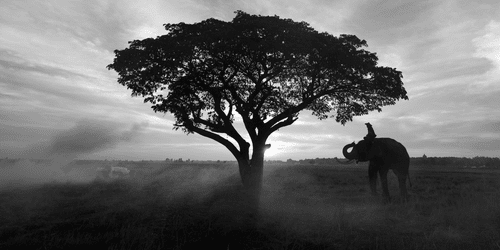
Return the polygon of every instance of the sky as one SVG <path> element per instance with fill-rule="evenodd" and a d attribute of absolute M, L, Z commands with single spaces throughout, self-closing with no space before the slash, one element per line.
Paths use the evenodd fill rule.
<path fill-rule="evenodd" d="M 115 49 L 125 49 L 129 41 L 164 35 L 164 23 L 196 23 L 211 17 L 230 22 L 238 9 L 251 14 L 274 15 L 308 23 L 317 30 L 335 35 L 352 34 L 367 41 L 369 51 L 376 52 L 379 58 L 379 65 L 393 67 L 403 72 L 403 80 L 409 99 L 400 101 L 395 105 L 383 107 L 382 111 L 358 117 L 343 126 L 333 119 L 319 120 L 308 111 L 301 112 L 297 122 L 272 134 L 267 142 L 273 145 L 266 153 L 266 159 L 275 160 L 342 157 L 341 150 L 343 145 L 363 139 L 367 132 L 364 123 L 371 122 L 378 137 L 391 137 L 404 144 L 411 156 L 500 157 L 500 14 L 500 0 L 424 0 L 420 1 L 404 0 L 385 1 L 377 0 L 296 0 L 258 1 L 186 0 L 181 1 L 159 0 L 91 0 L 87 1 L 43 0 L 22 1 L 14 0 L 3 0 L 0 11 L 0 158 L 40 158 L 63 155 L 79 159 L 161 160 L 167 158 L 201 160 L 235 160 L 225 147 L 210 139 L 194 134 L 186 135 L 181 131 L 173 130 L 173 115 L 156 113 L 139 97 L 131 97 L 131 92 L 117 83 L 118 74 L 105 68 L 113 61 Z"/>

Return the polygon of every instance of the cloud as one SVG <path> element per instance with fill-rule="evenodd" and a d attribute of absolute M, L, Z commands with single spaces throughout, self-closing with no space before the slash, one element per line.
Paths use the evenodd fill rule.
<path fill-rule="evenodd" d="M 479 155 L 496 156 L 500 146 L 495 144 L 500 138 L 500 120 L 498 117 L 486 118 L 480 114 L 467 114 L 461 113 L 459 109 L 453 113 L 449 113 L 439 110 L 385 119 L 374 125 L 375 132 L 381 137 L 391 137 L 403 143 L 407 148 L 411 156 L 421 156 L 422 154 L 432 152 L 432 156 L 458 156 L 471 157 Z M 446 119 L 435 119 L 441 117 L 447 117 Z M 449 119 L 448 117 L 453 117 L 453 119 Z"/>
<path fill-rule="evenodd" d="M 409 37 L 413 37 L 419 34 L 427 34 L 432 28 L 425 20 L 429 13 L 436 4 L 432 1 L 365 1 L 357 7 L 346 24 L 347 28 L 360 36 L 364 39 L 368 39 L 369 44 L 373 43 L 391 46 L 405 40 Z"/>
<path fill-rule="evenodd" d="M 465 87 L 477 78 L 492 69 L 493 64 L 485 58 L 474 56 L 475 47 L 472 41 L 476 36 L 478 30 L 499 15 L 493 10 L 498 9 L 498 3 L 491 1 L 480 6 L 475 2 L 456 0 L 451 1 L 416 1 L 373 1 L 361 6 L 352 17 L 350 26 L 355 33 L 367 40 L 371 50 L 377 52 L 380 59 L 380 64 L 395 67 L 402 71 L 410 99 L 437 88 L 448 88 L 452 85 Z"/>
<path fill-rule="evenodd" d="M 476 57 L 488 60 L 492 65 L 484 74 L 484 76 L 478 80 L 471 83 L 469 90 L 476 92 L 480 89 L 481 91 L 485 91 L 489 92 L 494 91 L 500 91 L 499 83 L 500 81 L 500 22 L 492 20 L 481 30 L 480 35 L 472 40 L 473 43 L 476 49 L 473 55 Z"/>
<path fill-rule="evenodd" d="M 85 42 L 89 42 L 112 51 L 117 44 L 121 43 L 123 36 L 127 36 L 134 25 L 139 22 L 137 16 L 127 10 L 127 5 L 122 2 L 105 0 L 101 1 L 71 1 L 57 0 L 37 2 L 20 2 L 11 0 L 4 3 L 4 13 L 7 18 L 4 22 L 17 29 L 27 30 L 27 32 L 43 35 L 44 31 L 60 37 L 63 33 L 70 39 L 77 39 Z M 20 27 L 28 22 L 33 25 L 26 27 Z M 20 16 L 25 18 L 18 18 Z"/>
<path fill-rule="evenodd" d="M 273 15 L 310 23 L 313 28 L 336 35 L 343 33 L 354 34 L 368 41 L 370 51 L 378 52 L 380 65 L 395 67 L 402 71 L 410 101 L 400 101 L 395 106 L 384 107 L 382 112 L 354 118 L 353 122 L 340 127 L 332 118 L 321 122 L 307 111 L 300 114 L 300 119 L 293 125 L 282 129 L 269 138 L 275 149 L 279 149 L 274 158 L 309 158 L 330 156 L 345 144 L 362 138 L 366 133 L 365 122 L 371 122 L 380 136 L 393 137 L 407 145 L 411 154 L 431 150 L 449 155 L 473 154 L 474 147 L 487 155 L 498 155 L 487 148 L 494 148 L 500 112 L 498 106 L 500 66 L 499 1 L 491 0 L 477 2 L 464 0 L 422 1 L 313 0 L 269 1 L 204 1 L 200 0 L 170 1 L 150 0 L 138 2 L 130 0 L 76 1 L 53 0 L 43 1 L 27 1 L 5 0 L 0 8 L 0 135 L 0 155 L 9 157 L 37 141 L 44 142 L 30 148 L 40 155 L 56 152 L 100 158 L 113 155 L 118 158 L 139 159 L 185 158 L 200 159 L 233 159 L 232 155 L 223 146 L 198 135 L 186 136 L 181 131 L 171 131 L 173 120 L 172 115 L 154 114 L 148 104 L 143 104 L 141 98 L 130 98 L 130 91 L 116 83 L 116 74 L 104 68 L 113 60 L 113 50 L 127 47 L 127 41 L 165 34 L 163 23 L 198 22 L 211 17 L 229 21 L 234 18 L 236 9 L 252 14 Z M 239 123 L 237 129 L 245 130 Z"/>
<path fill-rule="evenodd" d="M 61 68 L 48 65 L 34 63 L 28 61 L 24 59 L 19 56 L 15 55 L 15 52 L 8 50 L 4 50 L 0 49 L 0 66 L 6 70 L 13 71 L 17 71 L 21 74 L 26 73 L 37 73 L 42 74 L 53 77 L 64 77 L 62 78 L 78 77 L 91 78 L 87 76 L 76 72 L 75 72 Z"/>
<path fill-rule="evenodd" d="M 116 147 L 118 144 L 130 142 L 136 139 L 148 125 L 147 123 L 135 124 L 129 129 L 121 128 L 124 125 L 113 122 L 92 119 L 85 119 L 77 122 L 73 127 L 59 132 L 50 137 L 49 141 L 42 141 L 33 145 L 19 155 L 24 158 L 65 158 L 72 159 Z"/>
<path fill-rule="evenodd" d="M 315 0 L 310 1 L 298 0 L 290 0 L 268 1 L 267 0 L 249 1 L 238 0 L 234 1 L 226 1 L 218 0 L 212 1 L 192 0 L 190 2 L 191 6 L 195 6 L 196 12 L 188 11 L 186 12 L 197 13 L 201 19 L 214 18 L 229 21 L 233 19 L 235 15 L 234 12 L 238 10 L 244 11 L 250 14 L 263 15 L 277 15 L 283 18 L 290 18 L 296 21 L 304 21 L 308 23 L 315 29 L 321 31 L 325 31 L 334 34 L 345 33 L 349 30 L 345 28 L 346 22 L 350 22 L 350 17 L 355 14 L 354 11 L 366 1 L 364 0 L 345 0 L 337 1 Z M 185 18 L 189 20 L 189 16 Z"/>

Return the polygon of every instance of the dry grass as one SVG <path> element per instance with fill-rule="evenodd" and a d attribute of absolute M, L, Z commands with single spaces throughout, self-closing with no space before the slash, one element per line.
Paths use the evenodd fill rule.
<path fill-rule="evenodd" d="M 389 180 L 393 203 L 384 205 L 380 197 L 369 196 L 366 170 L 363 166 L 351 167 L 303 165 L 290 166 L 277 164 L 267 167 L 264 187 L 257 211 L 252 211 L 253 204 L 241 188 L 235 164 L 191 164 L 149 168 L 139 167 L 132 179 L 108 182 L 70 183 L 55 182 L 28 186 L 4 187 L 0 192 L 0 249 L 91 249 L 198 249 L 211 247 L 218 249 L 500 249 L 500 173 L 495 171 L 484 172 L 436 171 L 413 169 L 410 202 L 399 203 L 397 181 L 393 176 Z"/>

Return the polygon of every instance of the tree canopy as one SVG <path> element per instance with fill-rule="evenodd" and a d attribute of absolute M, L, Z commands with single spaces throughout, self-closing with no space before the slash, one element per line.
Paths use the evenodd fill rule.
<path fill-rule="evenodd" d="M 251 15 L 238 10 L 234 19 L 229 22 L 213 19 L 209 19 L 193 24 L 180 23 L 174 24 L 165 24 L 166 34 L 158 37 L 131 41 L 127 49 L 115 50 L 115 60 L 108 68 L 119 72 L 118 82 L 132 90 L 132 95 L 145 97 L 144 101 L 152 103 L 154 112 L 171 112 L 175 117 L 174 129 L 181 129 L 187 133 L 197 133 L 215 140 L 227 147 L 239 161 L 248 161 L 249 145 L 233 125 L 236 115 L 240 116 L 252 142 L 255 152 L 265 148 L 265 142 L 271 133 L 296 121 L 301 110 L 309 110 L 320 119 L 332 117 L 343 125 L 357 116 L 376 110 L 380 112 L 382 106 L 395 104 L 398 99 L 408 99 L 401 79 L 403 74 L 394 68 L 378 66 L 376 54 L 365 50 L 367 42 L 353 35 L 334 36 L 325 32 L 318 32 L 305 22 L 299 22 L 274 16 Z M 236 145 L 220 135 L 226 135 L 237 141 Z"/>

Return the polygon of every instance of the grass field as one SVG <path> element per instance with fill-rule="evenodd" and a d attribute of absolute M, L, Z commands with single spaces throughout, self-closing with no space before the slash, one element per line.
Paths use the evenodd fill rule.
<path fill-rule="evenodd" d="M 96 167 L 95 163 L 72 167 L 79 170 L 85 181 L 50 179 L 19 185 L 4 185 L 0 190 L 0 249 L 207 249 L 211 247 L 215 249 L 500 249 L 500 170 L 431 169 L 411 167 L 410 201 L 405 203 L 399 201 L 397 181 L 394 175 L 390 174 L 389 183 L 393 203 L 384 205 L 381 198 L 369 195 L 366 166 L 361 164 L 344 166 L 273 164 L 266 166 L 264 188 L 257 208 L 241 188 L 237 167 L 234 163 L 160 163 L 138 162 L 127 165 L 133 175 L 127 179 L 108 181 L 93 181 L 89 179 Z"/>

